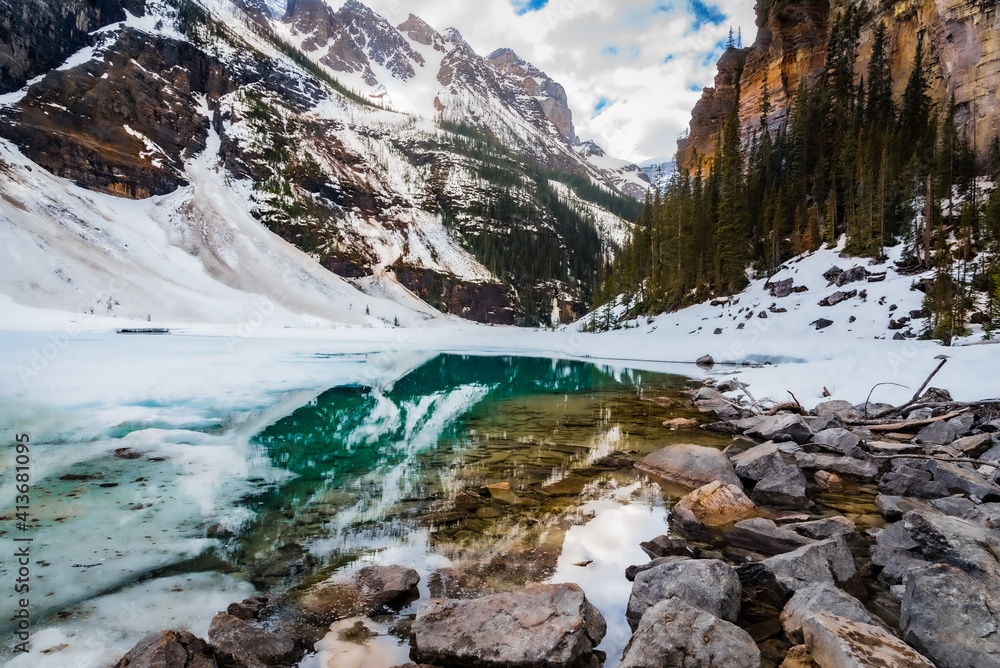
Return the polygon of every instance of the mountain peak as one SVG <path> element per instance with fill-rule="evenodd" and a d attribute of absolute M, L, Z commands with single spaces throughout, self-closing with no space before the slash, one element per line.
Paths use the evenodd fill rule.
<path fill-rule="evenodd" d="M 444 31 L 443 36 L 446 43 L 458 46 L 464 46 L 471 50 L 471 46 L 466 41 L 457 28 L 449 27 Z"/>
<path fill-rule="evenodd" d="M 445 43 L 445 38 L 432 27 L 419 17 L 411 13 L 407 20 L 397 26 L 397 30 L 416 43 L 434 47 L 438 51 L 446 52 Z"/>

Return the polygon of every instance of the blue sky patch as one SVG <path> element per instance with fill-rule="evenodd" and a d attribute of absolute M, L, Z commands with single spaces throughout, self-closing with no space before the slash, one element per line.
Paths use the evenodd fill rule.
<path fill-rule="evenodd" d="M 687 87 L 689 91 L 696 92 L 701 92 L 703 87 L 700 84 L 696 83 L 690 83 Z"/>
<path fill-rule="evenodd" d="M 717 26 L 723 24 L 728 18 L 726 14 L 717 6 L 701 0 L 688 0 L 688 6 L 694 18 L 693 29 L 698 30 L 704 25 L 709 24 Z"/>
<path fill-rule="evenodd" d="M 599 115 L 611 105 L 611 101 L 607 98 L 602 96 L 597 103 L 594 108 L 594 112 L 593 116 L 595 117 Z"/>
<path fill-rule="evenodd" d="M 613 57 L 617 56 L 619 52 L 619 48 L 615 46 L 605 46 L 601 51 L 602 55 L 609 57 Z"/>
<path fill-rule="evenodd" d="M 517 15 L 523 15 L 532 12 L 538 11 L 543 8 L 548 4 L 548 0 L 511 0 L 513 6 Z"/>
<path fill-rule="evenodd" d="M 671 54 L 669 54 L 664 58 L 663 63 L 668 63 L 674 60 L 675 60 L 675 55 Z"/>

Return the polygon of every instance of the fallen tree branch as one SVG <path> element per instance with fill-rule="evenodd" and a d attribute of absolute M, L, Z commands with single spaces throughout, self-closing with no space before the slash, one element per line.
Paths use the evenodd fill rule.
<path fill-rule="evenodd" d="M 884 382 L 876 384 L 872 387 L 867 397 L 865 402 L 863 411 L 865 419 L 868 419 L 868 412 L 867 412 L 871 397 L 875 389 L 880 386 L 885 385 L 893 385 L 907 389 L 910 389 L 906 386 L 902 385 L 898 383 L 890 382 Z"/>
<path fill-rule="evenodd" d="M 988 466 L 996 468 L 1000 468 L 1000 462 L 970 458 L 942 456 L 911 454 L 877 455 L 871 454 L 869 456 L 878 460 L 905 459 L 920 459 L 959 463 L 968 463 Z"/>
<path fill-rule="evenodd" d="M 906 403 L 898 407 L 883 412 L 874 417 L 879 418 L 898 413 L 901 414 L 906 410 L 912 407 L 919 402 L 919 398 L 921 394 L 935 376 L 945 364 L 949 358 L 943 355 L 941 360 L 937 367 L 930 374 L 910 400 Z"/>
<path fill-rule="evenodd" d="M 921 427 L 944 420 L 956 417 L 967 412 L 970 409 L 966 408 L 936 417 L 919 420 L 914 420 L 866 425 L 871 431 L 897 431 L 917 427 Z"/>

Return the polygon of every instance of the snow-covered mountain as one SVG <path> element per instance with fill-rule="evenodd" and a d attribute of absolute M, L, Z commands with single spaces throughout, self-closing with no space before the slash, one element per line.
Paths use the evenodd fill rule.
<path fill-rule="evenodd" d="M 25 304 L 68 309 L 115 276 L 150 271 L 158 277 L 122 314 L 182 320 L 227 313 L 195 298 L 201 278 L 158 309 L 154 292 L 177 290 L 178 277 L 194 272 L 247 297 L 229 296 L 234 314 L 255 295 L 277 295 L 268 285 L 276 268 L 259 258 L 280 256 L 306 273 L 295 289 L 308 293 L 284 315 L 340 322 L 367 323 L 366 317 L 340 317 L 364 302 L 377 321 L 422 321 L 436 309 L 465 318 L 494 323 L 544 323 L 575 318 L 586 309 L 594 284 L 594 270 L 630 229 L 625 217 L 648 184 L 636 167 L 578 143 L 563 88 L 508 49 L 479 57 L 454 28 L 440 33 L 413 15 L 397 28 L 356 0 L 334 7 L 314 0 L 108 0 L 97 11 L 81 0 L 70 0 L 63 13 L 53 0 L 42 0 L 43 11 L 23 16 L 12 5 L 0 5 L 0 24 L 23 23 L 0 53 L 12 63 L 0 88 L 0 192 L 12 193 L 43 189 L 46 199 L 6 197 L 0 202 L 0 231 L 7 237 L 0 276 L 4 293 Z M 122 226 L 133 216 L 143 231 L 136 238 Z"/>

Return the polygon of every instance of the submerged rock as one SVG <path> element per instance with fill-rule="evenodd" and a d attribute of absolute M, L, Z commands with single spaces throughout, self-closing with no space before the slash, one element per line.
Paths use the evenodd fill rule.
<path fill-rule="evenodd" d="M 690 604 L 722 619 L 735 622 L 740 610 L 741 586 L 739 578 L 734 570 L 722 561 L 714 559 L 682 559 L 658 565 L 636 574 L 625 617 L 634 628 L 649 609 L 664 599 L 676 596 Z"/>
<path fill-rule="evenodd" d="M 584 668 L 594 665 L 593 651 L 606 634 L 606 623 L 599 611 L 588 601 L 580 587 L 574 584 L 533 584 L 517 592 L 497 594 L 474 600 L 432 600 L 422 605 L 412 628 L 414 640 L 414 658 L 421 663 L 472 666 L 479 668 Z"/>
<path fill-rule="evenodd" d="M 689 444 L 678 444 L 666 447 L 645 457 L 635 464 L 636 468 L 650 474 L 678 482 L 691 487 L 699 487 L 708 483 L 719 481 L 743 488 L 727 457 L 718 449 Z"/>
<path fill-rule="evenodd" d="M 114 668 L 216 668 L 216 663 L 211 646 L 203 640 L 186 631 L 165 631 L 151 633 L 143 638 L 123 657 L 115 664 Z"/>
<path fill-rule="evenodd" d="M 416 586 L 420 578 L 415 570 L 396 565 L 390 566 L 369 566 L 362 569 L 346 580 L 329 580 L 312 587 L 297 603 L 298 610 L 308 619 L 316 623 L 325 624 L 351 617 L 368 615 L 383 607 L 397 606 L 416 596 Z"/>
<path fill-rule="evenodd" d="M 646 612 L 636 632 L 625 648 L 620 668 L 702 667 L 707 668 L 759 668 L 761 664 L 760 652 L 750 635 L 736 625 L 721 619 L 677 597 L 661 601 Z"/>
<path fill-rule="evenodd" d="M 295 664 L 302 657 L 302 653 L 291 638 L 282 633 L 266 631 L 250 623 L 226 613 L 220 613 L 213 618 L 207 634 L 222 668 L 262 668 L 268 666 Z"/>

